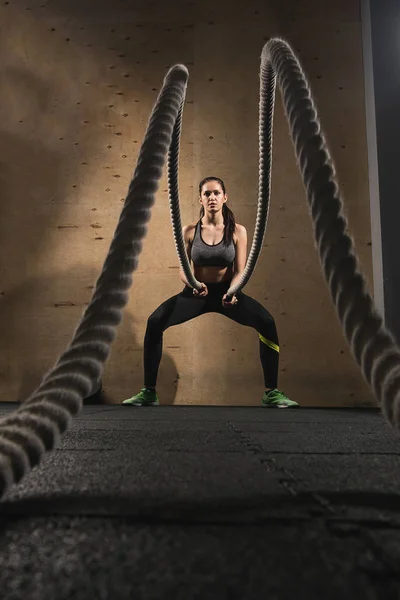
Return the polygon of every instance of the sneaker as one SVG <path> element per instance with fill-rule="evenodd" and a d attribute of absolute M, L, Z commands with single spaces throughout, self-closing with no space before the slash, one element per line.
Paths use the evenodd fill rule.
<path fill-rule="evenodd" d="M 127 399 L 122 402 L 123 405 L 144 406 L 158 406 L 159 404 L 158 398 L 156 392 L 143 387 L 137 395 L 132 396 L 131 398 Z"/>
<path fill-rule="evenodd" d="M 262 406 L 270 408 L 294 408 L 299 407 L 298 403 L 289 399 L 285 394 L 277 389 L 274 389 L 268 392 L 264 392 L 261 402 Z"/>

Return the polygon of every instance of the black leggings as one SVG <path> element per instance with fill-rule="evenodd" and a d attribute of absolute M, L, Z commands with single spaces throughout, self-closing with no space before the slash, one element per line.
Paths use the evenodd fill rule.
<path fill-rule="evenodd" d="M 274 319 L 268 311 L 257 301 L 241 292 L 236 295 L 239 302 L 235 305 L 224 307 L 222 303 L 222 298 L 230 286 L 229 282 L 217 283 L 207 284 L 208 295 L 204 297 L 194 296 L 192 288 L 186 287 L 178 294 L 168 299 L 155 310 L 148 319 L 144 343 L 144 386 L 149 387 L 156 387 L 158 371 L 162 355 L 163 333 L 169 327 L 186 322 L 205 313 L 214 312 L 224 315 L 238 323 L 254 328 L 259 334 L 259 342 L 260 356 L 266 388 L 277 388 L 279 357 L 279 343 Z"/>

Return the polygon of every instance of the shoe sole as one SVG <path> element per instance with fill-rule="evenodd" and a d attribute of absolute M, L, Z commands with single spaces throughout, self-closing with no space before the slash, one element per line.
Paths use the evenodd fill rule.
<path fill-rule="evenodd" d="M 264 408 L 277 409 L 290 409 L 299 408 L 299 405 L 295 406 L 287 406 L 283 405 L 279 406 L 280 405 L 274 405 L 262 404 L 263 409 Z"/>
<path fill-rule="evenodd" d="M 159 406 L 159 403 L 154 402 L 154 403 L 143 404 L 127 403 L 122 403 L 123 406 L 128 406 L 139 407 L 146 407 Z"/>

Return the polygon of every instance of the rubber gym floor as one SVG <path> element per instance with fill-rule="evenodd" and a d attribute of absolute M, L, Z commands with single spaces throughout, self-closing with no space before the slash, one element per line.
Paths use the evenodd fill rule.
<path fill-rule="evenodd" d="M 259 408 L 167 406 L 142 408 L 108 405 L 86 405 L 72 423 L 56 450 L 45 455 L 43 462 L 5 495 L 0 507 L 0 600 L 42 600 L 203 599 L 207 600 L 380 599 L 400 598 L 400 433 L 389 426 L 378 409 L 318 409 L 274 410 Z M 0 404 L 0 417 L 16 409 L 13 404 Z"/>

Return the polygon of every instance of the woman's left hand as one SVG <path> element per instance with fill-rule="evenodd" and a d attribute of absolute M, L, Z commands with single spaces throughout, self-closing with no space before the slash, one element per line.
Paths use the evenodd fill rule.
<path fill-rule="evenodd" d="M 232 306 L 237 304 L 238 302 L 237 297 L 234 295 L 230 301 L 227 301 L 226 298 L 227 294 L 224 294 L 224 295 L 222 299 L 222 303 L 224 307 Z"/>

